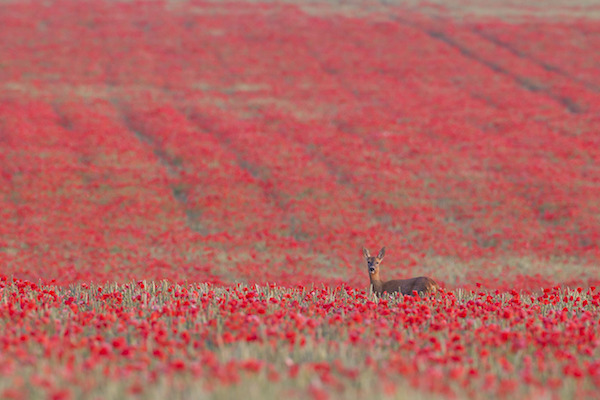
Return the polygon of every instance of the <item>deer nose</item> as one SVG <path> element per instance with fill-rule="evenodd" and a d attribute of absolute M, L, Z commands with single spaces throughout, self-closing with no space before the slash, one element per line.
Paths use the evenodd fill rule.
<path fill-rule="evenodd" d="M 369 267 L 369 272 L 373 273 L 375 270 L 375 268 L 373 267 Z"/>

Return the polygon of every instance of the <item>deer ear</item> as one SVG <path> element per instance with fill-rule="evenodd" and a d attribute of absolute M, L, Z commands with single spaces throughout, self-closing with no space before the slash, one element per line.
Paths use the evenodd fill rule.
<path fill-rule="evenodd" d="M 382 259 L 384 257 L 385 253 L 385 247 L 382 247 L 382 248 L 379 253 L 378 256 L 379 259 Z"/>
<path fill-rule="evenodd" d="M 363 247 L 363 254 L 366 259 L 368 259 L 370 257 L 370 253 L 369 250 Z"/>

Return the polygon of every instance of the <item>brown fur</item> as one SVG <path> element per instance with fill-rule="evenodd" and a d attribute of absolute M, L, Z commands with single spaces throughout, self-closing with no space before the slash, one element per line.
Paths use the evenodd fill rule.
<path fill-rule="evenodd" d="M 415 292 L 426 295 L 434 294 L 439 290 L 439 285 L 432 279 L 428 277 L 419 277 L 407 279 L 392 280 L 384 282 L 380 279 L 379 266 L 384 256 L 385 250 L 384 246 L 376 257 L 372 257 L 367 249 L 363 248 L 363 253 L 366 260 L 371 284 L 375 293 L 379 296 L 386 292 L 389 293 L 399 292 L 405 295 L 411 295 Z"/>

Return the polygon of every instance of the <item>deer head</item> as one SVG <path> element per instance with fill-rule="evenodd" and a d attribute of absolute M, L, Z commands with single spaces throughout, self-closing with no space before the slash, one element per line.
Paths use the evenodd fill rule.
<path fill-rule="evenodd" d="M 379 266 L 384 256 L 385 252 L 385 246 L 380 251 L 376 257 L 371 256 L 369 250 L 363 247 L 363 254 L 367 262 L 368 271 L 371 276 L 378 276 L 379 272 Z"/>

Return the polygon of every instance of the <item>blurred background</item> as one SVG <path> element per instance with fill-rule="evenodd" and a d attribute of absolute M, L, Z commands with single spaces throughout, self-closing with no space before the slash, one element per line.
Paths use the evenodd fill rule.
<path fill-rule="evenodd" d="M 600 2 L 553 1 L 528 6 L 516 1 L 213 1 L 3 1 L 0 5 L 0 263 L 4 275 L 58 282 L 157 279 L 218 283 L 341 284 L 368 288 L 361 248 L 387 248 L 382 278 L 429 275 L 446 286 L 533 289 L 559 284 L 581 285 L 599 283 L 600 189 Z"/>

